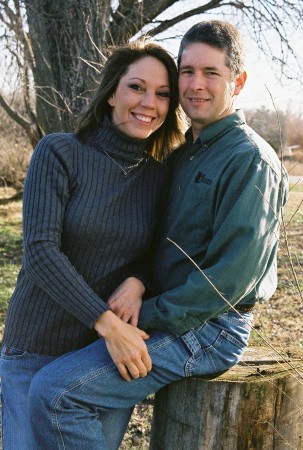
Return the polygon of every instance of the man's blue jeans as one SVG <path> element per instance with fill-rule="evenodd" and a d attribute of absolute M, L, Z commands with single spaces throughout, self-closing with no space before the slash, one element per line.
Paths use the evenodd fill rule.
<path fill-rule="evenodd" d="M 30 420 L 29 405 L 29 396 L 28 396 L 30 385 L 35 374 L 43 367 L 56 359 L 58 357 L 28 352 L 18 349 L 2 346 L 0 365 L 1 385 L 2 415 L 2 442 L 4 450 L 37 450 L 34 440 Z M 102 423 L 103 430 L 110 444 L 109 450 L 118 448 L 127 427 L 133 408 L 124 410 L 114 410 L 109 413 L 101 413 L 99 418 Z M 40 421 L 39 417 L 35 417 L 33 424 L 34 429 L 40 426 Z M 44 389 L 48 389 L 47 385 L 44 385 Z"/>
<path fill-rule="evenodd" d="M 210 374 L 227 370 L 238 362 L 248 343 L 252 313 L 239 314 L 235 312 L 227 312 L 178 337 L 170 333 L 152 332 L 150 339 L 146 341 L 153 364 L 152 370 L 146 377 L 126 382 L 120 375 L 108 354 L 104 340 L 100 339 L 86 348 L 63 356 L 41 370 L 33 379 L 30 391 L 30 412 L 38 450 L 106 450 L 114 448 L 106 438 L 99 420 L 101 412 L 106 417 L 107 412 L 114 408 L 121 411 L 134 405 L 167 384 L 185 377 Z"/>

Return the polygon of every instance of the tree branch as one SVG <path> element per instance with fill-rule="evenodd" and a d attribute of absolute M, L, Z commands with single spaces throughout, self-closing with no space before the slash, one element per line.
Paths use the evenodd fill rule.
<path fill-rule="evenodd" d="M 13 120 L 17 123 L 23 128 L 26 129 L 29 125 L 30 127 L 30 122 L 25 118 L 14 110 L 5 99 L 0 91 L 0 105 Z"/>
<path fill-rule="evenodd" d="M 29 138 L 32 145 L 35 146 L 40 138 L 42 137 L 41 133 L 36 123 L 31 122 L 15 111 L 8 103 L 3 96 L 1 92 L 0 93 L 0 105 L 11 118 L 19 125 L 24 129 L 26 133 Z"/>
<path fill-rule="evenodd" d="M 120 1 L 120 3 L 118 8 L 114 14 L 113 13 L 112 21 L 109 28 L 109 35 L 112 41 L 119 43 L 127 42 L 130 38 L 136 34 L 146 25 L 152 22 L 152 20 L 168 8 L 180 0 L 161 0 L 150 2 L 136 2 L 136 6 L 134 3 L 127 0 Z"/>
<path fill-rule="evenodd" d="M 179 15 L 167 20 L 163 21 L 159 25 L 152 29 L 146 33 L 150 36 L 155 36 L 165 31 L 178 23 L 179 23 L 190 17 L 192 17 L 220 7 L 228 6 L 228 4 L 221 0 L 213 0 L 205 5 L 186 11 Z"/>

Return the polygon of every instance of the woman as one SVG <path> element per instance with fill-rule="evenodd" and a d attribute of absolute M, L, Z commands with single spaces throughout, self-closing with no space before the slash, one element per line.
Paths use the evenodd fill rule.
<path fill-rule="evenodd" d="M 182 133 L 177 94 L 177 73 L 174 61 L 163 48 L 153 43 L 137 42 L 115 50 L 106 62 L 99 87 L 92 102 L 81 116 L 77 134 L 69 133 L 52 134 L 42 139 L 35 150 L 29 168 L 24 189 L 23 219 L 24 233 L 24 256 L 16 287 L 10 302 L 6 322 L 1 359 L 2 396 L 3 402 L 3 441 L 5 450 L 33 450 L 35 446 L 32 439 L 27 411 L 29 386 L 33 377 L 38 370 L 61 355 L 84 347 L 97 339 L 98 335 L 120 327 L 123 343 L 109 337 L 107 344 L 115 361 L 123 360 L 123 354 L 138 349 L 144 356 L 139 370 L 148 371 L 151 364 L 143 342 L 149 336 L 134 326 L 124 322 L 112 313 L 106 301 L 115 288 L 122 283 L 122 288 L 139 300 L 145 288 L 139 279 L 143 277 L 144 257 L 150 244 L 157 219 L 157 208 L 165 177 L 164 167 L 159 163 L 173 147 L 182 141 Z M 136 323 L 137 306 L 130 314 L 130 322 Z"/>

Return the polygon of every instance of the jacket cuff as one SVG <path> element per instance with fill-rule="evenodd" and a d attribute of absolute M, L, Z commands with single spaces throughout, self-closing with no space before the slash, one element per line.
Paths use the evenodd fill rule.
<path fill-rule="evenodd" d="M 155 309 L 155 299 L 148 299 L 150 300 L 145 300 L 142 304 L 139 317 L 139 321 L 138 324 L 140 329 L 146 330 L 152 328 L 158 328 L 157 324 L 159 324 L 159 322 Z"/>

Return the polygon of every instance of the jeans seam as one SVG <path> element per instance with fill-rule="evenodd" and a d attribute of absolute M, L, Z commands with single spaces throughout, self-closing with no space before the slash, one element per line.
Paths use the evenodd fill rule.
<path fill-rule="evenodd" d="M 235 345 L 240 349 L 241 349 L 247 345 L 240 341 L 232 335 L 224 330 L 221 330 L 223 331 L 219 334 L 222 336 L 230 342 L 231 342 Z"/>
<path fill-rule="evenodd" d="M 166 336 L 160 340 L 148 346 L 148 350 L 150 353 L 152 352 L 168 345 L 175 340 L 180 338 L 176 335 L 171 335 L 173 336 Z"/>
<path fill-rule="evenodd" d="M 188 360 L 185 365 L 185 371 L 184 369 L 185 375 L 185 377 L 191 377 L 192 375 L 192 371 L 193 361 L 195 360 L 194 356 L 191 356 Z"/>
<path fill-rule="evenodd" d="M 63 396 L 64 396 L 69 392 L 78 387 L 100 376 L 100 375 L 116 369 L 115 363 L 112 363 L 100 369 L 85 377 L 82 377 L 78 380 L 74 382 L 69 386 L 65 388 L 62 392 L 55 397 L 50 406 L 53 411 L 52 416 L 52 422 L 56 433 L 56 429 L 60 437 L 60 441 L 61 441 L 63 450 L 66 448 L 63 439 L 63 435 L 62 435 L 58 418 L 57 407 Z"/>
<path fill-rule="evenodd" d="M 197 357 L 200 357 L 204 352 L 211 362 L 213 367 L 213 369 L 212 373 L 216 373 L 218 371 L 215 363 L 212 357 L 211 352 L 209 352 L 207 347 L 207 349 L 201 349 L 201 351 L 191 356 L 188 360 L 185 365 L 185 376 L 188 377 L 192 377 L 194 372 L 194 367 L 197 362 Z"/>

